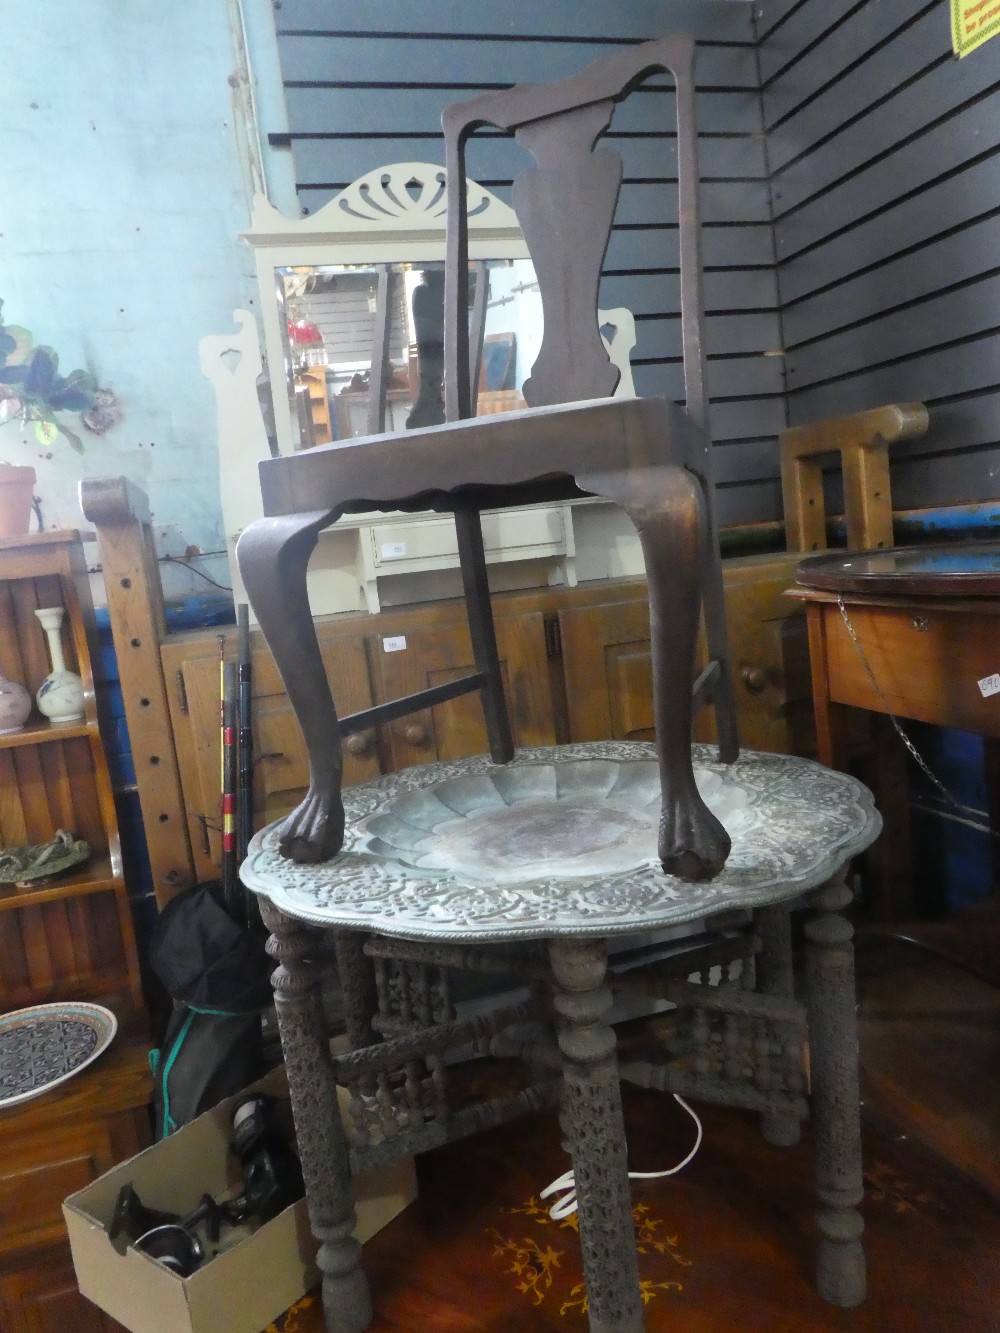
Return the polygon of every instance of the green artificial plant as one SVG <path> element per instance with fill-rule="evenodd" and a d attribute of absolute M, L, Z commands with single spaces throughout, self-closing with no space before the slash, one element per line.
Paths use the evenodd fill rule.
<path fill-rule="evenodd" d="M 20 326 L 4 324 L 0 299 L 0 421 L 33 421 L 36 438 L 44 445 L 52 445 L 60 433 L 76 451 L 84 452 L 81 438 L 59 417 L 61 413 L 86 413 L 100 403 L 100 396 L 110 397 L 107 392 L 98 389 L 94 376 L 88 371 L 76 369 L 67 376 L 60 375 L 58 354 L 49 346 L 34 344 L 32 333 Z"/>

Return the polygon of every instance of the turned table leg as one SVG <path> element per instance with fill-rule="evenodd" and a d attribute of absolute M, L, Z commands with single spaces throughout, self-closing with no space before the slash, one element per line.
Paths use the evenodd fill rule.
<path fill-rule="evenodd" d="M 563 1020 L 558 1034 L 564 1070 L 563 1122 L 571 1154 L 576 1187 L 583 1267 L 587 1286 L 590 1333 L 642 1333 L 643 1323 L 627 1162 L 627 1152 L 613 1029 L 603 1019 L 611 1003 L 610 990 L 605 986 L 606 954 L 603 942 L 566 940 L 550 943 L 550 959 L 556 983 L 555 1006 Z"/>
<path fill-rule="evenodd" d="M 363 1333 L 374 1317 L 367 1281 L 360 1266 L 361 1246 L 352 1236 L 356 1224 L 348 1146 L 341 1120 L 333 1064 L 330 1056 L 321 1003 L 322 968 L 313 961 L 319 952 L 319 932 L 287 917 L 262 897 L 260 914 L 272 934 L 266 948 L 279 964 L 273 976 L 277 1016 L 312 1230 L 320 1243 L 318 1263 L 323 1275 L 322 1288 L 326 1326 L 329 1333 Z"/>
<path fill-rule="evenodd" d="M 853 926 L 839 913 L 852 902 L 852 893 L 839 877 L 816 892 L 810 901 L 818 913 L 806 924 L 808 1001 L 812 1080 L 812 1108 L 816 1188 L 822 1207 L 817 1217 L 819 1232 L 817 1286 L 822 1297 L 836 1306 L 853 1307 L 863 1302 L 866 1292 L 866 1263 L 861 1239 L 864 1223 L 857 1208 L 863 1197 L 863 1187 Z"/>
<path fill-rule="evenodd" d="M 790 912 L 787 906 L 779 905 L 760 909 L 755 913 L 754 924 L 762 942 L 762 948 L 755 960 L 757 989 L 759 993 L 793 1000 L 795 991 L 794 982 Z M 760 1126 L 762 1137 L 770 1144 L 780 1147 L 794 1146 L 801 1139 L 801 1123 L 798 1117 L 784 1112 L 770 1110 L 761 1113 Z"/>

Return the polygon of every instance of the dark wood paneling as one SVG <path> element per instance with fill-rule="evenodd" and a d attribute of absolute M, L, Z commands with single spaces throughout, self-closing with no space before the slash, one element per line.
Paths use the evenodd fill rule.
<path fill-rule="evenodd" d="M 923 400 L 931 409 L 928 436 L 895 449 L 891 461 L 894 504 L 903 507 L 994 499 L 1000 354 L 1000 268 L 994 258 L 1000 238 L 1000 66 L 991 47 L 960 63 L 950 53 L 947 6 L 909 0 L 784 4 L 764 0 L 758 7 L 763 102 L 772 180 L 779 302 L 782 314 L 789 419 L 796 422 L 869 408 L 888 401 Z"/>

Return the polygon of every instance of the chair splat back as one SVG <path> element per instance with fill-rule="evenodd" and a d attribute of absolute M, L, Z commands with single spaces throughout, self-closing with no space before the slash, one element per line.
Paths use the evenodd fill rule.
<path fill-rule="evenodd" d="M 613 395 L 619 376 L 602 342 L 598 320 L 598 290 L 622 178 L 622 163 L 617 151 L 601 141 L 617 105 L 652 74 L 667 72 L 674 79 L 682 345 L 686 415 L 699 428 L 695 443 L 681 461 L 699 477 L 706 516 L 706 538 L 701 560 L 701 580 L 709 662 L 695 686 L 695 704 L 713 702 L 721 758 L 730 763 L 739 752 L 717 528 L 705 364 L 697 147 L 694 96 L 694 41 L 685 33 L 643 43 L 611 57 L 603 57 L 575 75 L 545 85 L 519 85 L 449 106 L 443 114 L 448 192 L 445 304 L 445 410 L 448 421 L 475 415 L 474 375 L 470 375 L 468 223 L 466 147 L 469 137 L 483 125 L 511 131 L 536 162 L 513 181 L 513 200 L 538 280 L 544 320 L 542 348 L 521 393 L 530 407 L 544 406 Z M 478 521 L 471 515 L 463 521 L 473 548 Z"/>
<path fill-rule="evenodd" d="M 703 431 L 707 424 L 702 312 L 697 147 L 694 116 L 693 41 L 684 34 L 641 44 L 616 56 L 601 58 L 577 74 L 547 85 L 521 85 L 450 106 L 443 115 L 448 181 L 465 183 L 465 148 L 470 134 L 483 125 L 514 131 L 516 140 L 531 152 L 537 164 L 514 180 L 513 200 L 539 283 L 545 324 L 541 354 L 521 392 L 531 407 L 612 395 L 619 379 L 602 343 L 597 322 L 598 288 L 622 177 L 621 157 L 609 146 L 598 142 L 610 123 L 616 105 L 652 74 L 669 71 L 675 80 L 683 355 L 687 414 Z M 468 324 L 468 205 L 466 188 L 448 189 L 446 289 L 446 412 L 450 421 L 471 415 Z"/>

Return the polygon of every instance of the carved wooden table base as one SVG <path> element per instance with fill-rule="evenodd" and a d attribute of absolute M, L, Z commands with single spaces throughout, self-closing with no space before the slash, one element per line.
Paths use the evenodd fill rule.
<path fill-rule="evenodd" d="M 656 817 L 643 821 L 644 766 L 654 765 L 652 747 L 611 742 L 525 753 L 498 769 L 485 758 L 410 770 L 347 791 L 348 833 L 344 851 L 330 863 L 294 866 L 278 856 L 274 828 L 256 835 L 242 873 L 258 895 L 271 936 L 277 1011 L 313 1227 L 319 1239 L 325 1310 L 329 1333 L 362 1333 L 374 1316 L 352 1228 L 351 1152 L 337 1106 L 337 1072 L 327 1044 L 319 988 L 336 947 L 353 1039 L 367 1046 L 371 1005 L 362 993 L 361 930 L 392 938 L 428 940 L 419 950 L 453 952 L 455 939 L 479 947 L 515 937 L 548 941 L 563 1079 L 562 1122 L 576 1177 L 581 1241 L 592 1333 L 638 1333 L 643 1324 L 634 1242 L 614 1032 L 605 1020 L 612 997 L 606 983 L 607 939 L 740 907 L 764 906 L 758 922 L 765 942 L 756 977 L 764 1005 L 794 1009 L 788 960 L 787 906 L 806 897 L 817 911 L 806 927 L 817 1191 L 820 1196 L 818 1286 L 823 1297 L 845 1307 L 863 1300 L 865 1279 L 860 1220 L 861 1175 L 852 928 L 839 914 L 852 898 L 842 879 L 844 867 L 879 831 L 869 794 L 854 780 L 802 760 L 746 753 L 734 766 L 715 765 L 704 746 L 695 751 L 699 784 L 733 834 L 733 852 L 725 872 L 709 884 L 689 884 L 663 874 L 656 858 Z M 556 808 L 590 799 L 625 842 L 573 863 L 566 847 L 561 876 L 550 876 L 520 848 L 493 875 L 465 862 L 462 849 L 467 819 L 493 807 L 498 818 L 534 820 L 531 811 L 548 786 Z M 763 1120 L 764 1134 L 773 1142 L 792 1142 L 798 1129 L 784 1093 Z M 443 855 L 434 830 L 446 817 L 431 803 L 435 789 L 452 802 L 458 828 Z M 472 840 L 488 859 L 481 832 Z M 637 836 L 640 851 L 622 851 Z"/>

